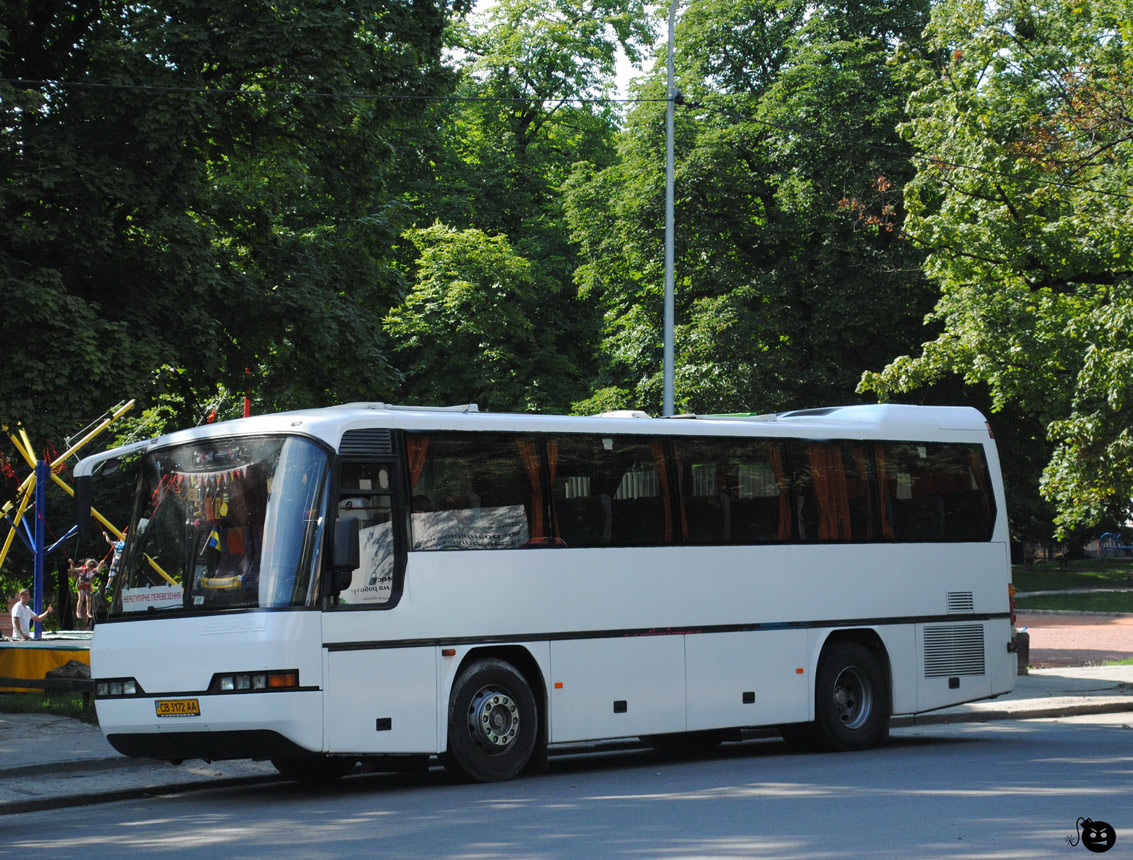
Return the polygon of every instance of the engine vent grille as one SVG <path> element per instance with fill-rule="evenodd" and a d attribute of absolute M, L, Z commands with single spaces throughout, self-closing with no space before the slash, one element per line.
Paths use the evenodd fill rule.
<path fill-rule="evenodd" d="M 339 448 L 339 452 L 342 457 L 349 459 L 371 459 L 377 457 L 387 457 L 392 456 L 393 450 L 391 432 L 387 429 L 363 429 L 346 431 L 343 435 Z"/>
<path fill-rule="evenodd" d="M 984 626 L 979 624 L 966 625 L 948 625 L 928 626 L 924 628 L 924 658 L 925 678 L 962 675 L 983 675 L 985 671 L 984 652 Z"/>
<path fill-rule="evenodd" d="M 969 613 L 974 611 L 974 598 L 972 592 L 947 592 L 947 612 L 951 614 L 956 613 Z"/>

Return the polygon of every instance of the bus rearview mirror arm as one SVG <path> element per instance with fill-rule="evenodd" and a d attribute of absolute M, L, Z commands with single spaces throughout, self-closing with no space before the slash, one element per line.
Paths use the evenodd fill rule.
<path fill-rule="evenodd" d="M 76 522 L 79 542 L 84 543 L 90 540 L 92 531 L 91 524 L 91 476 L 77 476 L 75 497 L 77 506 Z"/>
<path fill-rule="evenodd" d="M 93 533 L 92 522 L 92 480 L 94 476 L 107 476 L 116 472 L 121 464 L 121 460 L 117 457 L 96 462 L 88 474 L 77 474 L 75 478 L 76 485 L 75 498 L 77 509 L 76 517 L 77 533 L 80 544 L 89 541 Z"/>

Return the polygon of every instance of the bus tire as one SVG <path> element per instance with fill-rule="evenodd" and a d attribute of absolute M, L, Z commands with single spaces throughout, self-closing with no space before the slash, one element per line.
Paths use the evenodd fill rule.
<path fill-rule="evenodd" d="M 832 643 L 818 666 L 815 693 L 815 726 L 824 745 L 834 750 L 847 751 L 868 748 L 888 735 L 889 715 L 887 683 L 880 662 L 869 648 L 854 642 L 841 641 Z"/>
<path fill-rule="evenodd" d="M 495 659 L 485 659 L 469 665 L 459 676 L 454 684 L 449 706 L 448 745 L 442 761 L 448 771 L 459 778 L 480 782 L 490 782 L 510 779 L 522 770 L 532 755 L 538 735 L 538 716 L 534 697 L 526 680 L 511 664 Z"/>
<path fill-rule="evenodd" d="M 288 779 L 307 785 L 325 785 L 335 781 L 351 773 L 357 765 L 358 759 L 314 754 L 309 756 L 300 756 L 272 758 L 271 763 L 281 775 Z"/>

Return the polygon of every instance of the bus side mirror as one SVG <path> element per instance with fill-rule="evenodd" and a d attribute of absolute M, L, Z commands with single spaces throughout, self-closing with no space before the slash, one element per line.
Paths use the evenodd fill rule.
<path fill-rule="evenodd" d="M 89 542 L 92 533 L 91 522 L 91 476 L 81 476 L 76 478 L 76 489 L 77 517 L 76 522 L 79 542 Z"/>
<path fill-rule="evenodd" d="M 341 517 L 335 522 L 333 564 L 334 575 L 333 580 L 334 592 L 338 593 L 349 587 L 353 573 L 360 565 L 360 521 L 354 517 Z"/>

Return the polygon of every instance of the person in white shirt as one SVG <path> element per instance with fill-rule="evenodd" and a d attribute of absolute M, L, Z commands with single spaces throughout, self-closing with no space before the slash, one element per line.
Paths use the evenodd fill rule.
<path fill-rule="evenodd" d="M 41 621 L 53 612 L 53 606 L 49 606 L 43 613 L 36 615 L 29 605 L 30 591 L 26 587 L 19 592 L 19 601 L 13 605 L 11 613 L 13 632 L 13 637 L 18 640 L 32 639 L 32 622 Z"/>

